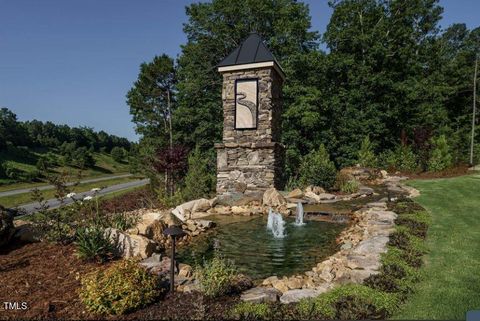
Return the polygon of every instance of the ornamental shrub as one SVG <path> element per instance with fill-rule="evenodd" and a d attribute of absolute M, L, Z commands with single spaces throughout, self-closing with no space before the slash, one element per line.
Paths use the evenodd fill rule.
<path fill-rule="evenodd" d="M 236 267 L 230 262 L 218 256 L 214 256 L 212 260 L 205 262 L 203 267 L 201 266 L 197 266 L 194 273 L 199 282 L 201 292 L 208 296 L 217 297 L 228 293 L 231 291 L 235 278 L 238 273 Z"/>
<path fill-rule="evenodd" d="M 397 170 L 405 172 L 413 172 L 418 169 L 417 158 L 410 146 L 405 146 L 400 145 L 392 151 L 383 152 L 381 156 L 383 166 L 389 169 L 393 170 Z"/>
<path fill-rule="evenodd" d="M 239 320 L 263 320 L 268 319 L 272 312 L 269 306 L 265 303 L 240 302 L 232 308 L 230 312 L 230 316 L 234 319 Z"/>
<path fill-rule="evenodd" d="M 430 158 L 428 162 L 428 171 L 441 171 L 446 169 L 452 166 L 453 158 L 445 135 L 441 135 L 436 139 L 432 139 L 432 143 L 433 149 Z"/>
<path fill-rule="evenodd" d="M 331 189 L 335 183 L 336 175 L 336 169 L 334 163 L 331 161 L 328 153 L 322 144 L 319 149 L 311 152 L 305 156 L 304 156 L 300 165 L 299 176 L 300 185 L 304 186 L 313 185 L 322 187 L 326 189 Z"/>
<path fill-rule="evenodd" d="M 149 273 L 134 260 L 123 260 L 116 263 L 104 270 L 98 270 L 88 274 L 81 280 L 80 299 L 89 311 L 102 314 L 110 314 L 119 315 L 147 305 L 158 298 L 162 291 L 160 287 L 160 281 L 158 277 Z"/>
<path fill-rule="evenodd" d="M 378 165 L 377 160 L 377 158 L 374 152 L 373 145 L 370 140 L 368 136 L 366 136 L 362 141 L 360 149 L 358 153 L 358 164 L 363 167 L 369 167 L 374 168 Z"/>
<path fill-rule="evenodd" d="M 356 179 L 351 175 L 340 171 L 336 176 L 336 178 L 334 186 L 334 190 L 338 190 L 344 193 L 354 193 L 358 191 L 360 185 Z"/>
<path fill-rule="evenodd" d="M 77 230 L 75 243 L 76 247 L 77 256 L 84 260 L 91 261 L 104 262 L 112 258 L 115 250 L 115 245 L 110 239 L 109 235 L 104 232 L 106 231 L 102 228 L 97 226 L 92 226 L 94 227 L 81 228 Z"/>
<path fill-rule="evenodd" d="M 350 194 L 355 193 L 359 190 L 359 184 L 357 180 L 353 179 L 346 182 L 340 186 L 340 191 L 344 193 Z"/>
<path fill-rule="evenodd" d="M 427 217 L 429 216 L 428 215 L 423 207 L 417 203 L 414 202 L 410 199 L 403 199 L 396 202 L 392 202 L 388 203 L 388 209 L 398 214 L 415 213 L 413 212 L 419 211 L 423 212 L 426 216 Z"/>
<path fill-rule="evenodd" d="M 416 219 L 411 215 L 407 214 L 406 214 L 399 217 L 395 220 L 395 224 L 396 224 L 400 226 L 404 226 L 408 228 L 410 233 L 415 236 L 419 237 L 423 239 L 425 238 L 427 233 L 428 227 L 428 223 L 426 222 L 420 221 Z"/>
<path fill-rule="evenodd" d="M 396 309 L 398 304 L 398 300 L 396 295 L 376 290 L 364 285 L 354 284 L 350 284 L 340 286 L 313 299 L 302 299 L 297 306 L 298 315 L 299 319 L 340 319 L 344 320 L 367 319 L 384 319 L 391 315 Z"/>
<path fill-rule="evenodd" d="M 138 222 L 140 218 L 127 212 L 115 212 L 110 214 L 106 216 L 106 218 L 108 226 L 118 229 L 122 231 L 125 231 L 135 226 Z"/>

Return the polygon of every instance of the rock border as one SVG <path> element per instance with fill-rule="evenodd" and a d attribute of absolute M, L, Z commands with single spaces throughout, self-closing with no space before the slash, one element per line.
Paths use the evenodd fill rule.
<path fill-rule="evenodd" d="M 361 283 L 371 275 L 378 274 L 381 266 L 381 254 L 386 252 L 390 234 L 395 231 L 395 221 L 397 214 L 387 209 L 387 203 L 383 201 L 367 203 L 363 208 L 353 212 L 351 219 L 352 223 L 348 228 L 341 232 L 337 240 L 342 244 L 340 250 L 318 264 L 310 270 L 303 274 L 280 278 L 273 276 L 264 279 L 262 285 L 243 292 L 240 300 L 252 302 L 276 302 L 278 298 L 281 303 L 290 303 L 297 302 L 303 298 L 314 297 L 329 290 L 338 285 L 349 283 Z M 401 192 L 411 198 L 419 195 L 419 191 L 401 183 L 406 178 L 393 176 L 383 178 L 381 183 L 385 185 L 389 192 Z M 271 295 L 275 290 L 277 295 Z"/>

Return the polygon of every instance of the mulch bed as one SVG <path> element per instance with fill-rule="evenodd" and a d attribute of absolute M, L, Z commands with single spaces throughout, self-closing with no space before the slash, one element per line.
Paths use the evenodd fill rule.
<path fill-rule="evenodd" d="M 79 299 L 77 291 L 81 285 L 77 277 L 100 267 L 93 263 L 84 263 L 75 256 L 73 246 L 65 246 L 44 242 L 28 244 L 13 244 L 6 248 L 0 250 L 0 319 L 10 319 L 43 318 L 47 319 L 60 318 L 82 319 L 86 318 L 91 319 L 95 317 L 84 310 L 83 306 Z M 5 310 L 4 302 L 26 302 L 28 307 L 24 310 Z"/>
<path fill-rule="evenodd" d="M 463 164 L 452 168 L 447 169 L 443 171 L 435 172 L 408 173 L 400 173 L 402 174 L 409 177 L 411 179 L 424 179 L 445 178 L 461 176 L 471 173 L 471 171 L 469 171 L 469 167 L 467 164 Z"/>
<path fill-rule="evenodd" d="M 172 294 L 168 293 L 165 297 L 161 298 L 158 302 L 134 312 L 120 317 L 123 320 L 212 320 L 224 320 L 229 318 L 229 311 L 239 300 L 238 296 L 223 297 L 214 299 L 206 297 L 198 293 L 176 293 Z"/>
<path fill-rule="evenodd" d="M 167 293 L 156 302 L 140 310 L 121 316 L 102 316 L 93 314 L 86 311 L 78 296 L 80 285 L 79 276 L 83 275 L 96 269 L 106 268 L 108 264 L 101 265 L 93 263 L 86 263 L 77 258 L 72 245 L 66 246 L 45 242 L 26 244 L 12 244 L 8 247 L 0 250 L 0 320 L 25 319 L 82 319 L 137 320 L 141 319 L 184 320 L 201 320 L 205 319 L 218 320 L 227 318 L 229 309 L 239 300 L 238 295 L 213 299 L 205 297 L 198 293 Z M 3 302 L 27 302 L 27 310 L 6 310 Z"/>

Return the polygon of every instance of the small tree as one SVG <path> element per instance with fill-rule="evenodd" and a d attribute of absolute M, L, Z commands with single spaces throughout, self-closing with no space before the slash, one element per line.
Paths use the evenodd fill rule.
<path fill-rule="evenodd" d="M 376 167 L 377 165 L 377 159 L 374 152 L 373 145 L 370 140 L 368 135 L 362 141 L 360 149 L 358 153 L 358 162 L 361 166 L 366 167 Z"/>
<path fill-rule="evenodd" d="M 95 161 L 92 155 L 88 150 L 86 147 L 80 147 L 75 150 L 72 154 L 72 165 L 76 166 L 82 169 L 92 167 L 95 165 Z"/>
<path fill-rule="evenodd" d="M 397 170 L 405 172 L 413 172 L 417 170 L 418 166 L 417 157 L 410 146 L 406 145 L 398 145 L 393 151 L 391 150 L 382 153 L 381 157 L 383 166 L 384 166 L 392 170 Z"/>
<path fill-rule="evenodd" d="M 188 171 L 185 180 L 185 186 L 182 192 L 182 197 L 186 200 L 190 200 L 208 196 L 214 188 L 215 182 L 215 177 L 213 169 L 214 168 L 210 163 L 210 158 L 206 154 L 201 152 L 198 147 L 188 156 Z"/>
<path fill-rule="evenodd" d="M 432 143 L 433 147 L 432 153 L 428 163 L 428 171 L 440 171 L 444 170 L 448 168 L 452 165 L 452 157 L 448 143 L 445 135 L 441 135 L 436 139 L 432 139 Z"/>
<path fill-rule="evenodd" d="M 157 151 L 156 156 L 153 165 L 154 170 L 158 173 L 164 173 L 165 177 L 165 191 L 168 196 L 172 196 L 175 192 L 176 188 L 176 184 L 178 180 L 184 173 L 187 166 L 186 158 L 187 152 L 186 148 L 182 146 L 173 146 L 175 147 L 162 149 Z"/>
<path fill-rule="evenodd" d="M 334 185 L 336 177 L 336 168 L 333 162 L 331 161 L 328 153 L 322 144 L 319 149 L 311 152 L 304 157 L 301 163 L 299 173 L 300 184 L 304 186 L 309 185 L 321 186 L 326 189 L 330 189 Z"/>
<path fill-rule="evenodd" d="M 121 147 L 115 146 L 117 147 L 113 147 L 110 154 L 111 154 L 112 158 L 117 162 L 122 162 L 126 156 L 127 152 L 126 151 L 123 147 Z"/>

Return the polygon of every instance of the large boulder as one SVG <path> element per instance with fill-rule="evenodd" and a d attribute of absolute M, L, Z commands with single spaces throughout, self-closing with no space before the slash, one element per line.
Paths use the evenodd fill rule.
<path fill-rule="evenodd" d="M 231 283 L 231 292 L 234 293 L 240 293 L 248 289 L 252 288 L 254 284 L 253 283 L 252 279 L 247 276 L 242 274 L 237 274 L 233 279 Z"/>
<path fill-rule="evenodd" d="M 41 240 L 41 236 L 39 230 L 31 223 L 27 221 L 19 220 L 15 220 L 14 222 L 15 228 L 15 232 L 13 237 L 17 240 L 29 243 L 38 242 Z"/>
<path fill-rule="evenodd" d="M 133 235 L 125 233 L 117 229 L 113 228 L 107 228 L 105 232 L 116 246 L 116 255 L 126 258 L 135 257 L 145 258 L 150 257 L 153 253 L 156 247 L 156 243 L 144 236 L 140 235 Z"/>
<path fill-rule="evenodd" d="M 269 287 L 256 287 L 243 292 L 240 298 L 243 301 L 255 303 L 262 303 L 277 302 L 279 297 L 283 294 L 281 292 L 273 288 Z"/>
<path fill-rule="evenodd" d="M 260 191 L 254 191 L 256 192 L 251 192 L 247 194 L 239 193 L 228 193 L 221 195 L 217 197 L 215 205 L 230 206 L 242 206 L 251 204 L 256 203 L 260 204 L 262 201 L 263 193 Z"/>
<path fill-rule="evenodd" d="M 299 199 L 303 198 L 304 194 L 302 190 L 298 188 L 295 189 L 291 191 L 287 194 L 287 198 Z"/>
<path fill-rule="evenodd" d="M 152 239 L 158 242 L 164 239 L 163 230 L 168 226 L 163 220 L 165 214 L 152 212 L 151 213 L 147 213 L 143 215 L 137 224 L 135 228 L 131 229 L 134 234 L 139 234 L 144 236 L 150 239 Z"/>
<path fill-rule="evenodd" d="M 192 218 L 192 214 L 196 212 L 200 212 L 204 213 L 211 208 L 211 201 L 207 199 L 202 198 L 184 203 L 178 206 L 172 210 L 172 214 L 174 215 L 183 222 L 187 220 Z"/>
<path fill-rule="evenodd" d="M 326 193 L 321 193 L 319 194 L 318 195 L 319 199 L 322 200 L 331 200 L 335 199 L 336 196 L 334 194 Z"/>
<path fill-rule="evenodd" d="M 310 185 L 305 188 L 305 192 L 310 192 L 318 195 L 322 193 L 325 193 L 325 191 L 322 187 L 316 186 L 314 186 Z"/>
<path fill-rule="evenodd" d="M 284 304 L 294 303 L 299 301 L 303 299 L 315 297 L 322 293 L 322 291 L 311 289 L 294 289 L 286 292 L 280 297 L 280 302 Z"/>
<path fill-rule="evenodd" d="M 272 282 L 272 286 L 279 291 L 283 293 L 289 290 L 289 288 L 287 284 L 285 283 L 289 280 L 285 278 Z"/>
<path fill-rule="evenodd" d="M 320 197 L 318 195 L 311 191 L 306 191 L 304 195 L 305 198 L 309 200 L 314 202 L 318 202 L 320 201 Z"/>
<path fill-rule="evenodd" d="M 203 198 L 196 200 L 193 208 L 193 212 L 205 212 L 209 209 L 211 208 L 211 204 L 210 200 Z"/>
<path fill-rule="evenodd" d="M 176 226 L 183 224 L 182 223 L 182 221 L 176 217 L 176 216 L 171 213 L 166 213 L 162 220 L 167 226 L 177 225 Z"/>
<path fill-rule="evenodd" d="M 285 199 L 282 194 L 279 193 L 276 189 L 272 187 L 266 190 L 263 195 L 263 205 L 268 206 L 275 207 L 283 205 L 287 203 Z"/>
<path fill-rule="evenodd" d="M 13 222 L 13 215 L 6 209 L 0 205 L 0 247 L 7 245 L 14 234 L 15 232 L 15 228 Z"/>

